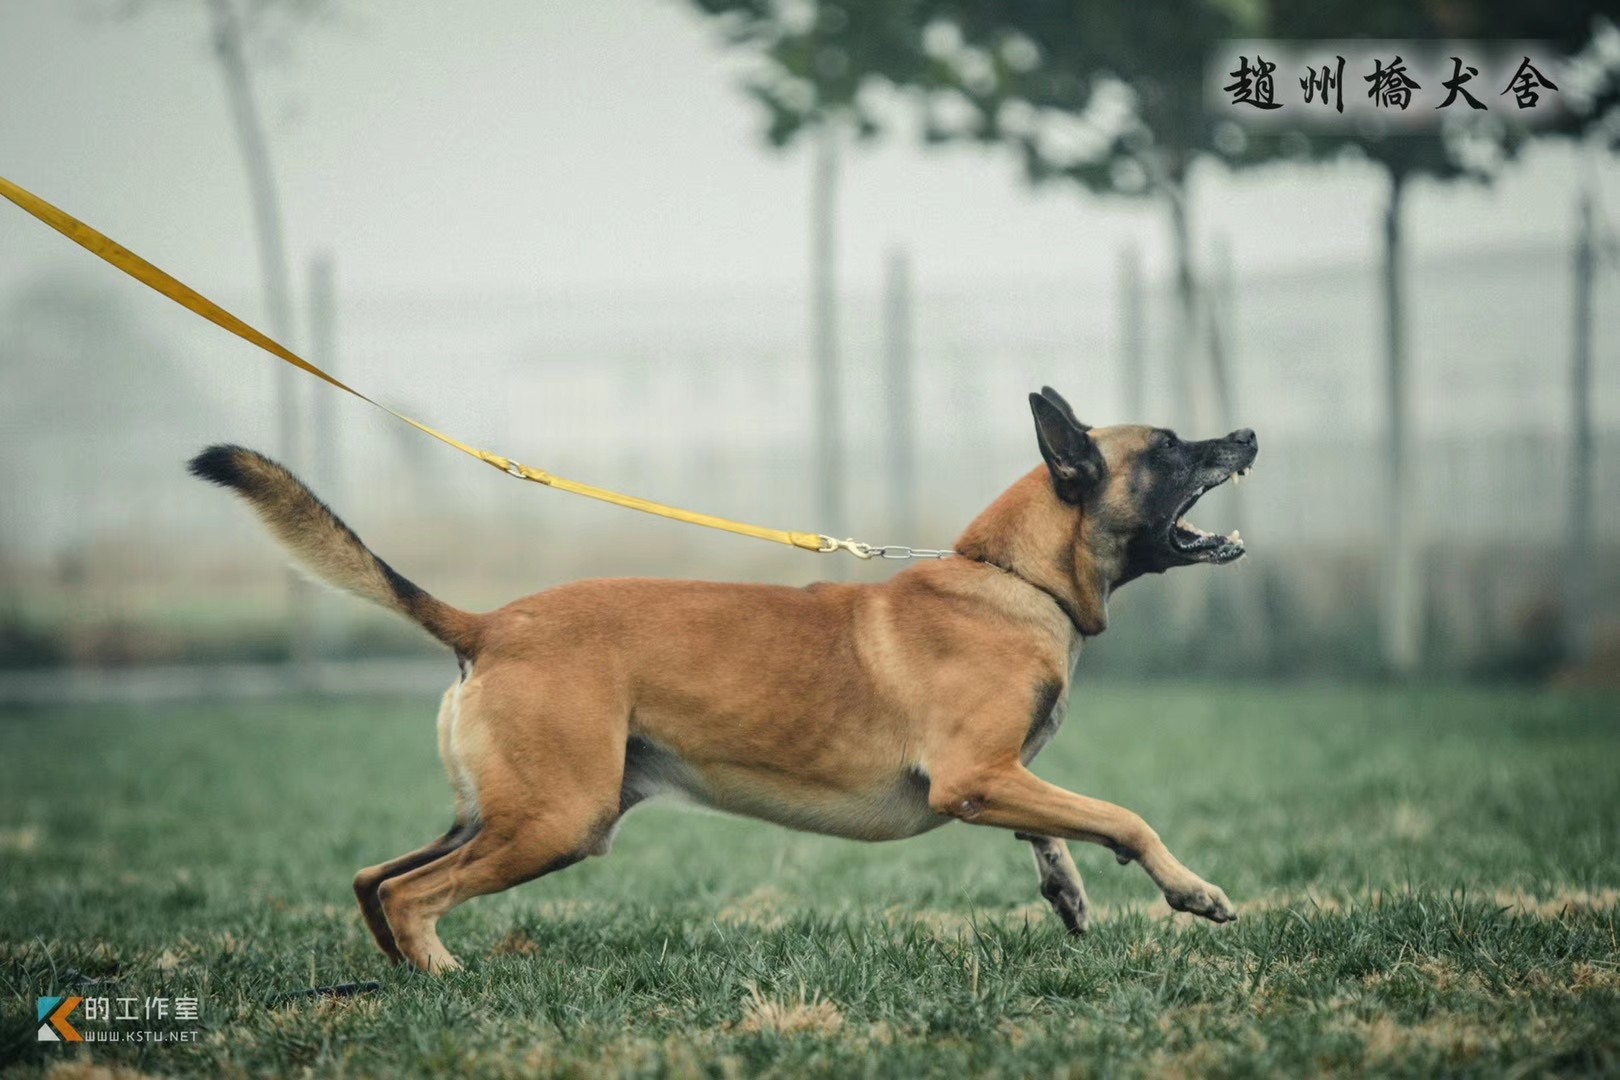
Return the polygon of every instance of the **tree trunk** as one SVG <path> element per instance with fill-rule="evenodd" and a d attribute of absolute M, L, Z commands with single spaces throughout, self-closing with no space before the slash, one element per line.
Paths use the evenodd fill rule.
<path fill-rule="evenodd" d="M 211 0 L 216 47 L 246 176 L 252 206 L 266 320 L 271 336 L 290 348 L 296 347 L 292 337 L 292 304 L 279 197 L 246 62 L 241 22 L 230 0 Z M 278 368 L 278 452 L 295 464 L 298 435 L 292 368 Z"/>
<path fill-rule="evenodd" d="M 1236 346 L 1237 296 L 1230 247 L 1223 235 L 1215 237 L 1209 267 L 1205 280 L 1204 307 L 1208 349 L 1219 431 L 1232 430 L 1244 424 L 1236 383 L 1237 350 Z M 1223 575 L 1219 578 L 1220 593 L 1235 614 L 1233 631 L 1243 659 L 1270 663 L 1269 625 L 1264 595 L 1266 578 L 1264 569 L 1243 574 Z M 1236 487 L 1227 496 L 1229 520 L 1239 534 L 1248 525 L 1246 512 L 1247 491 Z"/>
<path fill-rule="evenodd" d="M 344 505 L 341 443 L 337 413 L 339 394 L 319 393 L 310 402 L 309 475 L 324 499 L 331 505 Z M 323 252 L 313 258 L 309 267 L 306 325 L 310 360 L 327 372 L 337 373 L 337 300 L 333 257 Z M 312 590 L 313 653 L 329 657 L 341 652 L 347 644 L 347 625 L 351 604 L 325 590 Z"/>
<path fill-rule="evenodd" d="M 887 443 L 890 521 L 895 543 L 918 544 L 916 512 L 916 455 L 912 293 L 909 261 L 902 250 L 890 253 L 886 277 L 884 330 L 884 348 L 887 413 Z"/>
<path fill-rule="evenodd" d="M 1119 262 L 1121 321 L 1121 384 L 1123 415 L 1120 422 L 1136 424 L 1152 423 L 1154 419 L 1148 414 L 1145 333 L 1145 310 L 1139 252 L 1133 244 L 1121 251 Z"/>
<path fill-rule="evenodd" d="M 328 373 L 337 371 L 337 305 L 334 261 L 328 252 L 320 252 L 309 262 L 307 316 L 308 357 Z M 341 451 L 336 410 L 339 400 L 336 394 L 321 393 L 310 401 L 309 474 L 329 503 L 340 506 L 343 501 L 340 486 L 342 480 Z"/>
<path fill-rule="evenodd" d="M 1232 344 L 1236 300 L 1232 277 L 1230 249 L 1224 237 L 1216 237 L 1209 271 L 1206 276 L 1205 308 L 1210 372 L 1215 398 L 1216 423 L 1223 431 L 1238 427 L 1239 421 L 1232 368 Z"/>
<path fill-rule="evenodd" d="M 1164 371 L 1170 380 L 1172 417 L 1168 423 L 1188 439 L 1205 438 L 1198 386 L 1204 371 L 1197 361 L 1200 337 L 1197 325 L 1198 286 L 1194 265 L 1190 219 L 1185 181 L 1178 174 L 1165 185 L 1174 260 L 1175 311 Z M 1185 645 L 1203 640 L 1210 620 L 1211 574 L 1187 575 L 1172 592 L 1172 625 Z M 1144 417 L 1144 422 L 1161 422 Z"/>
<path fill-rule="evenodd" d="M 1166 191 L 1174 264 L 1175 311 L 1166 369 L 1172 385 L 1172 407 L 1175 412 L 1169 422 L 1189 438 L 1197 438 L 1198 406 L 1193 358 L 1196 336 L 1197 285 L 1192 250 L 1191 228 L 1185 184 L 1179 181 L 1167 184 Z"/>
<path fill-rule="evenodd" d="M 1568 661 L 1579 664 L 1589 659 L 1591 646 L 1593 527 L 1593 430 L 1591 413 L 1593 288 L 1595 270 L 1594 211 L 1591 188 L 1583 191 L 1580 203 L 1574 265 L 1574 296 L 1570 395 L 1571 421 L 1571 473 L 1564 615 L 1564 647 Z"/>
<path fill-rule="evenodd" d="M 842 484 L 843 458 L 836 282 L 836 204 L 838 180 L 838 133 L 830 120 L 817 128 L 811 198 L 811 226 L 812 330 L 817 472 L 815 480 L 820 527 L 832 535 L 846 530 Z"/>
<path fill-rule="evenodd" d="M 274 176 L 246 62 L 241 21 L 231 0 L 211 0 L 215 45 L 245 171 L 252 206 L 267 324 L 270 335 L 288 348 L 294 348 L 291 287 L 285 253 L 282 219 Z M 278 455 L 289 467 L 297 469 L 301 463 L 295 371 L 287 365 L 276 365 L 275 386 Z M 310 584 L 289 568 L 287 582 L 291 658 L 304 667 L 313 657 L 314 627 Z"/>
<path fill-rule="evenodd" d="M 1385 565 L 1382 569 L 1382 640 L 1385 663 L 1393 674 L 1411 675 L 1421 664 L 1423 604 L 1420 567 L 1421 549 L 1416 516 L 1410 378 L 1407 369 L 1402 221 L 1405 178 L 1401 172 L 1392 170 L 1384 220 L 1383 298 L 1385 321 L 1386 414 L 1386 492 Z"/>

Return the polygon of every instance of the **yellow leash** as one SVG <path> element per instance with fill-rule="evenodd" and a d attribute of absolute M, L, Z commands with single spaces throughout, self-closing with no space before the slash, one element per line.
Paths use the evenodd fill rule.
<path fill-rule="evenodd" d="M 111 265 L 196 314 L 291 365 L 387 413 L 447 445 L 518 478 L 657 516 L 822 553 L 844 550 L 861 558 L 945 557 L 949 552 L 871 545 L 852 540 L 838 540 L 825 535 L 766 528 L 673 507 L 569 480 L 472 446 L 378 402 L 317 367 L 172 276 L 87 225 L 1 176 L 0 195 Z"/>

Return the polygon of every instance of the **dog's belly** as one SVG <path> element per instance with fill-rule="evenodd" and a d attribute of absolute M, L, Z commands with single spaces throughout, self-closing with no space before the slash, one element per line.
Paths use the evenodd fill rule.
<path fill-rule="evenodd" d="M 620 807 L 625 810 L 648 798 L 670 794 L 700 807 L 768 821 L 798 830 L 868 841 L 901 839 L 923 833 L 951 821 L 928 806 L 928 779 L 919 772 L 904 770 L 874 776 L 870 783 L 835 788 L 732 765 L 694 765 L 646 737 L 632 736 L 627 746 Z"/>

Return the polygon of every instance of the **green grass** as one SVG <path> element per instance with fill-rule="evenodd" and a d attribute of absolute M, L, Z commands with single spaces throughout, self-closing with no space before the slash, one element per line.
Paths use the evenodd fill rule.
<path fill-rule="evenodd" d="M 1096 908 L 1091 935 L 1071 941 L 1040 903 L 1027 849 L 1004 833 L 957 825 L 900 844 L 870 845 L 792 834 L 766 825 L 653 807 L 628 820 L 612 855 L 458 910 L 440 928 L 468 970 L 436 981 L 389 968 L 362 928 L 348 885 L 354 870 L 432 838 L 448 824 L 449 797 L 434 754 L 432 703 L 292 703 L 24 714 L 0 718 L 5 748 L 0 803 L 0 1058 L 25 1075 L 85 1057 L 158 1075 L 411 1075 L 913 1075 L 1590 1074 L 1620 1071 L 1620 701 L 1494 689 L 1095 687 L 1081 681 L 1070 721 L 1036 767 L 1044 776 L 1139 810 L 1191 868 L 1228 890 L 1244 917 L 1228 928 L 1165 915 L 1146 876 L 1095 848 L 1074 846 Z M 203 1034 L 197 1044 L 72 1047 L 34 1042 L 34 996 L 55 993 L 201 997 Z M 286 990 L 365 979 L 381 980 L 382 992 L 341 1001 L 275 1001 Z"/>

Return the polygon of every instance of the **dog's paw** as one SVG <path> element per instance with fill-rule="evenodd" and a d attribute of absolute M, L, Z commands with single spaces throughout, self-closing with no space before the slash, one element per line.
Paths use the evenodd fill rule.
<path fill-rule="evenodd" d="M 1088 908 L 1084 906 L 1074 908 L 1059 908 L 1058 913 L 1065 926 L 1066 931 L 1073 937 L 1082 937 L 1086 935 L 1089 929 L 1090 916 Z"/>
<path fill-rule="evenodd" d="M 1043 894 L 1048 900 L 1070 935 L 1078 937 L 1086 934 L 1089 928 L 1090 916 L 1089 907 L 1084 893 L 1070 889 L 1049 891 L 1043 888 Z"/>
<path fill-rule="evenodd" d="M 1165 898 L 1171 909 L 1190 913 L 1220 923 L 1235 921 L 1238 917 L 1236 909 L 1222 889 L 1206 882 L 1199 881 L 1190 887 L 1165 891 Z"/>
<path fill-rule="evenodd" d="M 1090 906 L 1085 899 L 1085 890 L 1079 881 L 1070 881 L 1052 876 L 1040 882 L 1040 893 L 1062 921 L 1065 928 L 1078 939 L 1090 925 Z"/>

